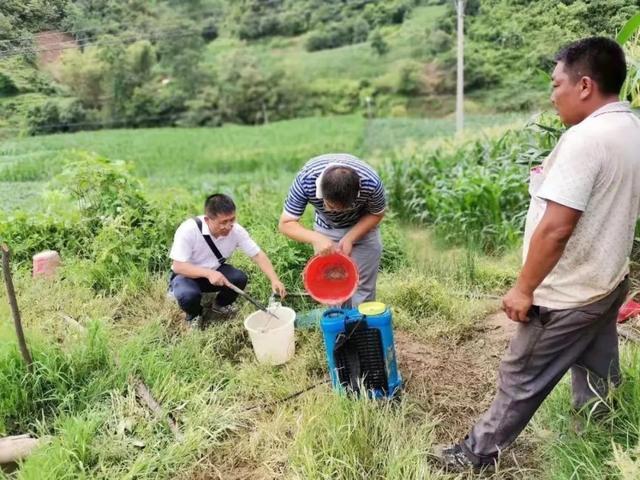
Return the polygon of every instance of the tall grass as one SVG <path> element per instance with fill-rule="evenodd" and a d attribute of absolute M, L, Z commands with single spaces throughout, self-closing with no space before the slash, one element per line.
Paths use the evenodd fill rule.
<path fill-rule="evenodd" d="M 574 427 L 576 415 L 570 409 L 570 390 L 569 382 L 563 382 L 546 401 L 540 413 L 536 418 L 536 432 L 545 440 L 541 444 L 548 467 L 547 478 L 555 480 L 572 479 L 625 479 L 637 478 L 640 471 L 640 463 L 637 456 L 640 434 L 640 351 L 637 346 L 630 345 L 622 349 L 621 361 L 624 379 L 620 387 L 610 394 L 608 398 L 601 400 L 607 412 L 604 418 L 591 418 L 586 411 L 582 423 L 584 429 L 578 433 Z"/>
<path fill-rule="evenodd" d="M 359 480 L 363 478 L 382 479 L 425 479 L 437 477 L 431 472 L 426 460 L 426 447 L 431 443 L 433 426 L 428 417 L 408 402 L 402 400 L 397 404 L 376 401 L 363 398 L 357 400 L 325 393 L 319 400 L 312 397 L 302 405 L 300 413 L 300 424 L 293 438 L 290 455 L 291 467 L 295 478 L 308 479 L 326 479 L 335 478 Z"/>
<path fill-rule="evenodd" d="M 29 338 L 35 366 L 32 372 L 28 372 L 15 345 L 8 345 L 0 351 L 0 371 L 4 372 L 0 380 L 0 410 L 3 414 L 0 418 L 0 432 L 6 434 L 17 433 L 30 430 L 39 418 L 84 410 L 89 404 L 99 401 L 114 384 L 112 376 L 112 360 L 108 354 L 104 332 L 96 323 L 90 325 L 89 332 L 86 340 L 62 349 L 45 338 Z"/>

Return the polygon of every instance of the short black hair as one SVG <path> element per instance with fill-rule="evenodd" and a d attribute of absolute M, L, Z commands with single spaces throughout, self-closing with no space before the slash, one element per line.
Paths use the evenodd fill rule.
<path fill-rule="evenodd" d="M 212 218 L 220 214 L 230 214 L 236 212 L 236 206 L 231 197 L 227 195 L 219 193 L 217 193 L 208 196 L 205 201 L 204 210 L 205 215 Z"/>
<path fill-rule="evenodd" d="M 320 186 L 322 191 L 323 198 L 333 203 L 335 203 L 343 207 L 349 207 L 354 203 L 358 196 L 360 188 L 360 179 L 358 173 L 350 167 L 334 166 L 328 168 L 323 174 Z"/>
<path fill-rule="evenodd" d="M 571 43 L 558 52 L 555 57 L 555 62 L 563 62 L 566 71 L 573 82 L 578 81 L 583 76 L 589 76 L 597 83 L 601 92 L 607 94 L 619 94 L 626 77 L 627 69 L 624 52 L 620 45 L 613 40 L 605 37 L 589 37 Z"/>

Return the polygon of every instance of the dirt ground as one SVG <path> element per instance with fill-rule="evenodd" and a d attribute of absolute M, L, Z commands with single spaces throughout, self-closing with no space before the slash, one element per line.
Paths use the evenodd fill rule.
<path fill-rule="evenodd" d="M 454 440 L 465 434 L 474 418 L 487 408 L 491 401 L 495 388 L 497 367 L 515 326 L 502 312 L 487 318 L 469 338 L 456 344 L 437 339 L 429 342 L 422 342 L 401 331 L 394 332 L 399 365 L 405 382 L 406 392 L 412 398 L 424 399 L 441 416 L 443 432 L 450 435 L 449 440 Z"/>
<path fill-rule="evenodd" d="M 466 434 L 474 422 L 489 406 L 495 393 L 498 364 L 517 325 L 500 312 L 487 317 L 469 337 L 457 343 L 445 342 L 441 339 L 426 342 L 417 340 L 405 332 L 398 331 L 394 333 L 399 364 L 405 383 L 406 394 L 429 410 L 435 413 L 440 421 L 435 431 L 439 443 L 456 442 Z M 503 458 L 501 465 L 505 470 L 500 478 L 523 478 L 521 473 L 510 475 L 509 470 L 522 468 L 535 470 L 535 461 L 532 457 L 533 447 L 525 432 Z M 529 471 L 526 478 L 536 478 L 535 472 Z"/>

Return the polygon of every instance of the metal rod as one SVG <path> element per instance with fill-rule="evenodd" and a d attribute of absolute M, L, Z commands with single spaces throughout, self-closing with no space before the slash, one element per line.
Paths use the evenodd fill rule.
<path fill-rule="evenodd" d="M 464 122 L 464 38 L 464 20 L 465 0 L 455 0 L 455 2 L 457 13 L 457 75 L 456 98 L 456 134 L 459 135 L 463 134 Z"/>
<path fill-rule="evenodd" d="M 277 319 L 279 318 L 273 313 L 268 310 L 266 306 L 257 301 L 241 289 L 229 282 L 226 286 L 246 299 L 255 306 L 259 309 L 271 316 Z"/>

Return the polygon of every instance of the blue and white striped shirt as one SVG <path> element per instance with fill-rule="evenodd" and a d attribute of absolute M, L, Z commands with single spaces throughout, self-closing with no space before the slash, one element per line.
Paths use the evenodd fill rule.
<path fill-rule="evenodd" d="M 353 155 L 345 154 L 326 154 L 310 159 L 299 172 L 291 186 L 284 207 L 284 212 L 291 217 L 300 218 L 303 214 L 308 203 L 312 204 L 315 209 L 315 221 L 318 226 L 329 229 L 336 228 L 348 228 L 353 226 L 366 214 L 382 214 L 386 207 L 386 202 L 383 183 L 377 173 L 368 165 Z M 325 211 L 323 199 L 318 197 L 317 188 L 318 180 L 330 164 L 339 164 L 354 169 L 360 178 L 360 188 L 359 195 L 353 207 L 341 212 Z"/>

